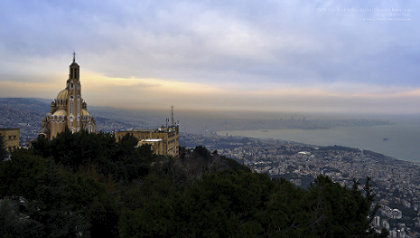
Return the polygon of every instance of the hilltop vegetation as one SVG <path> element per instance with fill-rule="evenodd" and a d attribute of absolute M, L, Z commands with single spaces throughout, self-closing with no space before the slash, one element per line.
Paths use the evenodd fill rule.
<path fill-rule="evenodd" d="M 329 178 L 321 176 L 314 181 L 308 190 L 299 189 L 284 179 L 271 180 L 267 175 L 252 173 L 248 168 L 203 147 L 197 147 L 193 150 L 181 149 L 180 158 L 157 156 L 147 146 L 136 148 L 136 139 L 127 135 L 118 144 L 111 134 L 90 134 L 83 132 L 73 134 L 66 130 L 51 141 L 38 138 L 28 150 L 22 149 L 13 153 L 11 160 L 0 161 L 0 237 L 188 237 L 380 237 L 370 229 L 370 218 L 377 208 L 372 208 L 373 197 L 368 183 L 362 191 L 358 190 L 357 183 L 351 188 L 346 188 L 332 182 Z"/>

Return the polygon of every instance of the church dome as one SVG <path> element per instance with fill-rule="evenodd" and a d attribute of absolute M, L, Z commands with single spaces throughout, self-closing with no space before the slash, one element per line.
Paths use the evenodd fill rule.
<path fill-rule="evenodd" d="M 53 115 L 54 116 L 67 116 L 67 112 L 64 110 L 60 110 L 56 111 Z"/>
<path fill-rule="evenodd" d="M 84 116 L 89 116 L 90 115 L 88 111 L 86 109 L 82 109 L 81 111 L 81 115 Z"/>
<path fill-rule="evenodd" d="M 68 91 L 67 89 L 63 89 L 63 90 L 59 92 L 57 96 L 57 100 L 67 100 L 68 95 Z"/>

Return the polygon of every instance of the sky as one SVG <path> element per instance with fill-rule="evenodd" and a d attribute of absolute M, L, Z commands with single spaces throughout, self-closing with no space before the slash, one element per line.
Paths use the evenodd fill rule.
<path fill-rule="evenodd" d="M 420 22 L 419 18 L 420 0 L 285 0 L 281 1 L 219 0 L 186 1 L 100 0 L 70 0 L 66 1 L 46 0 L 1 0 L 0 5 L 0 97 L 40 97 L 52 100 L 65 85 L 68 75 L 68 67 L 72 60 L 73 50 L 81 69 L 82 95 L 89 105 L 129 108 L 169 108 L 171 104 L 183 109 L 282 111 L 305 112 L 420 113 Z"/>

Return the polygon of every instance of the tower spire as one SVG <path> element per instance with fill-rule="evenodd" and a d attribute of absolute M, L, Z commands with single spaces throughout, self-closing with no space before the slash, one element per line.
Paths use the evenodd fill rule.
<path fill-rule="evenodd" d="M 76 54 L 74 50 L 73 55 L 73 63 L 75 63 L 75 58 Z"/>

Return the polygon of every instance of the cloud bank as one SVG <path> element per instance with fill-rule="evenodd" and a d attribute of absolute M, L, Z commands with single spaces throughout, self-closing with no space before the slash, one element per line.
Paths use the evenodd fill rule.
<path fill-rule="evenodd" d="M 289 1 L 96 1 L 17 1 L 5 0 L 0 3 L 0 90 L 2 96 L 20 95 L 50 97 L 64 85 L 72 51 L 77 50 L 78 61 L 82 68 L 83 91 L 87 102 L 128 107 L 158 107 L 173 104 L 187 108 L 209 108 L 236 109 L 350 111 L 420 112 L 415 103 L 419 96 L 420 82 L 420 56 L 418 11 L 420 3 L 408 0 L 392 1 Z"/>

